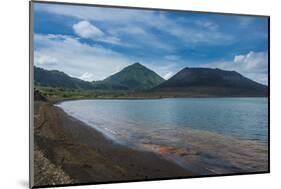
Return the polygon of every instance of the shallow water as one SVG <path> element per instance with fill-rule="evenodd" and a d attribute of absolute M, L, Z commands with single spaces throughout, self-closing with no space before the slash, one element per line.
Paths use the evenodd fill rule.
<path fill-rule="evenodd" d="M 152 151 L 174 161 L 184 167 L 201 175 L 244 172 L 267 171 L 267 151 L 268 115 L 267 98 L 185 98 L 183 99 L 164 99 L 142 100 L 84 100 L 66 101 L 58 105 L 68 114 L 80 120 L 97 129 L 116 142 L 138 149 Z"/>

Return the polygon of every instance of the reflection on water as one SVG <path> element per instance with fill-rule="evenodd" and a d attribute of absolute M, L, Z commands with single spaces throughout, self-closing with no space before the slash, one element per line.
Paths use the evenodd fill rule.
<path fill-rule="evenodd" d="M 174 161 L 184 167 L 198 173 L 199 175 L 263 171 L 267 171 L 267 129 L 268 115 L 266 98 L 190 98 L 186 99 L 168 99 L 146 100 L 90 100 L 68 101 L 62 103 L 58 105 L 65 111 L 72 116 L 81 120 L 102 132 L 108 137 L 119 143 L 125 144 L 138 149 L 152 151 L 166 158 Z"/>

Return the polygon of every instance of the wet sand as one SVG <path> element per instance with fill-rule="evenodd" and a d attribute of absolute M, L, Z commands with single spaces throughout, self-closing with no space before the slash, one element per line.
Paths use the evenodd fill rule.
<path fill-rule="evenodd" d="M 195 176 L 195 173 L 185 169 L 172 162 L 165 159 L 151 152 L 138 151 L 115 143 L 107 138 L 96 130 L 80 121 L 69 116 L 59 108 L 48 102 L 35 101 L 34 108 L 35 115 L 34 120 L 34 139 L 35 151 L 34 155 L 35 163 L 34 168 L 35 186 L 87 183 L 95 183 L 142 180 L 171 178 L 174 177 L 184 177 Z"/>

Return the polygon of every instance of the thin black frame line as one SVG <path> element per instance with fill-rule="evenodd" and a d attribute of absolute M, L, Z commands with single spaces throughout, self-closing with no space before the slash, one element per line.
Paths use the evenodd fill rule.
<path fill-rule="evenodd" d="M 171 177 L 163 178 L 147 179 L 125 180 L 119 181 L 97 182 L 80 183 L 66 184 L 50 185 L 32 186 L 31 179 L 29 181 L 29 188 L 40 188 L 70 186 L 94 185 L 103 184 L 125 183 L 138 182 L 156 181 L 169 180 L 183 179 L 198 178 L 209 178 L 213 177 L 234 176 L 249 175 L 262 174 L 266 174 L 270 173 L 270 16 L 264 15 L 242 14 L 230 13 L 208 12 L 199 11 L 183 10 L 165 9 L 153 8 L 133 7 L 106 5 L 89 4 L 60 2 L 43 1 L 31 0 L 29 8 L 29 27 L 30 31 L 29 40 L 29 63 L 30 61 L 29 77 L 30 81 L 29 86 L 30 88 L 32 84 L 32 74 L 31 76 L 33 65 L 33 53 L 34 49 L 32 44 L 34 39 L 33 38 L 34 32 L 32 28 L 33 24 L 33 13 L 31 9 L 33 3 L 52 4 L 72 5 L 96 7 L 113 8 L 135 9 L 150 10 L 172 11 L 185 12 L 191 12 L 196 13 L 225 15 L 242 16 L 264 17 L 268 17 L 268 98 L 267 96 L 268 102 L 268 161 L 268 169 L 265 171 L 234 173 L 227 174 L 207 175 L 202 175 L 186 177 Z M 31 117 L 31 110 L 34 108 L 31 105 L 32 101 L 33 101 L 31 92 L 33 92 L 32 88 L 29 92 L 29 111 Z M 30 160 L 31 150 L 29 145 L 29 152 L 30 150 L 29 159 L 29 164 L 30 162 L 29 171 L 31 171 L 31 158 Z M 32 129 L 31 120 L 32 118 L 30 117 L 29 121 L 30 127 L 30 132 Z M 29 132 L 29 140 L 32 139 Z M 30 178 L 32 174 L 29 172 Z"/>
<path fill-rule="evenodd" d="M 270 17 L 270 15 L 260 14 L 254 14 L 236 13 L 217 12 L 208 11 L 190 10 L 177 9 L 159 8 L 140 7 L 129 6 L 119 5 L 109 5 L 86 3 L 80 3 L 68 2 L 50 1 L 32 0 L 30 1 L 34 3 L 50 4 L 54 4 L 78 6 L 94 7 L 98 7 L 117 8 L 123 9 L 144 10 L 151 10 L 166 11 L 185 12 L 189 12 L 207 14 L 216 14 L 220 15 L 222 14 L 232 16 L 241 16 L 260 17 Z"/>
<path fill-rule="evenodd" d="M 33 65 L 34 53 L 33 43 L 34 39 L 33 38 L 34 34 L 33 27 L 33 4 L 31 0 L 29 3 L 29 63 L 29 112 L 29 185 L 30 189 L 34 183 L 34 157 L 34 120 L 33 122 L 34 116 L 34 100 L 33 81 Z"/>
<path fill-rule="evenodd" d="M 271 163 L 270 156 L 270 17 L 268 17 L 268 171 L 270 174 L 270 161 Z"/>

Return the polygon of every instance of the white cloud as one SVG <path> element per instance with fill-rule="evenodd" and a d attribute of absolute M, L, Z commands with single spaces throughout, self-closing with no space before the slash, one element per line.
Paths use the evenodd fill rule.
<path fill-rule="evenodd" d="M 182 57 L 175 55 L 166 55 L 164 58 L 168 60 L 175 61 L 180 59 Z"/>
<path fill-rule="evenodd" d="M 88 81 L 93 81 L 92 78 L 93 78 L 93 74 L 88 72 L 83 73 L 81 76 L 80 76 L 77 78 Z"/>
<path fill-rule="evenodd" d="M 132 63 L 133 61 L 121 54 L 111 50 L 102 47 L 97 45 L 91 45 L 83 43 L 80 43 L 78 39 L 73 37 L 60 35 L 43 35 L 35 34 L 35 65 L 49 70 L 54 69 L 60 70 L 71 76 L 75 77 L 79 77 L 88 81 L 104 79 L 112 73 L 116 72 L 117 69 L 123 68 Z M 51 67 L 47 64 L 41 64 L 42 60 L 47 59 L 43 57 L 47 57 L 50 59 L 56 60 L 57 64 L 55 64 Z"/>
<path fill-rule="evenodd" d="M 267 73 L 268 69 L 268 57 L 267 52 L 256 52 L 250 51 L 248 54 L 235 56 L 234 59 L 232 67 L 240 70 L 245 73 L 253 73 L 251 72 L 260 73 Z"/>
<path fill-rule="evenodd" d="M 144 46 L 150 46 L 156 48 L 158 48 L 162 50 L 171 51 L 175 48 L 170 44 L 161 40 L 156 36 L 152 33 L 145 30 L 145 26 L 141 26 L 137 24 L 132 24 L 131 26 L 128 22 L 127 25 L 128 26 L 116 26 L 115 28 L 111 28 L 109 31 L 112 35 L 119 36 L 123 36 L 130 37 L 130 38 L 132 41 L 131 47 L 136 47 L 138 48 Z"/>
<path fill-rule="evenodd" d="M 202 65 L 204 67 L 209 67 L 218 68 L 226 70 L 236 71 L 249 78 L 263 84 L 268 84 L 268 53 L 266 52 L 258 52 L 250 51 L 250 52 L 246 54 L 242 54 L 234 56 L 233 60 L 224 62 L 210 64 Z"/>
<path fill-rule="evenodd" d="M 244 60 L 245 58 L 245 56 L 243 55 L 236 55 L 234 58 L 234 62 L 237 63 L 238 63 Z"/>
<path fill-rule="evenodd" d="M 165 14 L 161 13 L 159 14 L 155 14 L 150 16 L 150 21 L 148 22 L 150 27 L 154 27 L 173 36 L 177 39 L 183 41 L 188 45 L 192 45 L 201 43 L 208 44 L 224 44 L 229 43 L 233 41 L 233 36 L 219 31 L 218 25 L 213 22 L 204 20 L 196 19 L 196 20 L 184 18 L 174 19 L 169 18 Z"/>
<path fill-rule="evenodd" d="M 35 64 L 39 65 L 48 66 L 55 66 L 58 62 L 58 61 L 55 57 L 51 57 L 47 55 L 43 55 L 39 53 L 37 53 L 35 57 Z"/>
<path fill-rule="evenodd" d="M 196 29 L 192 27 L 186 26 L 170 26 L 172 27 L 167 27 L 169 28 L 168 32 L 172 35 L 183 41 L 187 44 L 200 44 L 198 43 L 205 44 L 210 44 L 214 45 L 219 44 L 227 44 L 232 42 L 233 41 L 233 37 L 229 35 L 218 31 L 214 31 L 205 29 Z"/>
<path fill-rule="evenodd" d="M 116 34 L 121 33 L 127 33 L 133 35 L 147 35 L 147 32 L 142 28 L 138 26 L 128 26 L 124 27 L 119 27 L 118 29 L 118 26 L 115 30 L 111 31 Z"/>
<path fill-rule="evenodd" d="M 120 39 L 116 37 L 106 37 L 98 39 L 98 41 L 103 41 L 101 42 L 109 43 L 117 45 L 127 46 L 131 46 L 130 45 L 126 43 L 122 43 Z"/>
<path fill-rule="evenodd" d="M 214 31 L 218 29 L 219 27 L 216 23 L 209 21 L 198 20 L 194 22 L 197 24 L 197 25 L 206 29 L 208 29 L 212 31 Z"/>
<path fill-rule="evenodd" d="M 254 17 L 248 16 L 240 16 L 238 17 L 237 17 L 239 24 L 241 27 L 246 27 L 253 23 L 255 19 Z"/>
<path fill-rule="evenodd" d="M 162 77 L 167 80 L 173 76 L 175 74 L 173 72 L 169 72 Z"/>
<path fill-rule="evenodd" d="M 73 25 L 73 29 L 76 34 L 81 37 L 86 38 L 94 39 L 97 38 L 102 37 L 104 34 L 101 30 L 87 21 L 81 21 Z"/>
<path fill-rule="evenodd" d="M 118 45 L 130 47 L 131 45 L 125 42 L 123 42 L 117 37 L 111 36 L 106 34 L 100 29 L 89 22 L 84 20 L 85 21 L 81 21 L 73 25 L 73 29 L 74 31 L 79 37 L 84 38 L 90 39 L 94 41 L 96 41 Z"/>

